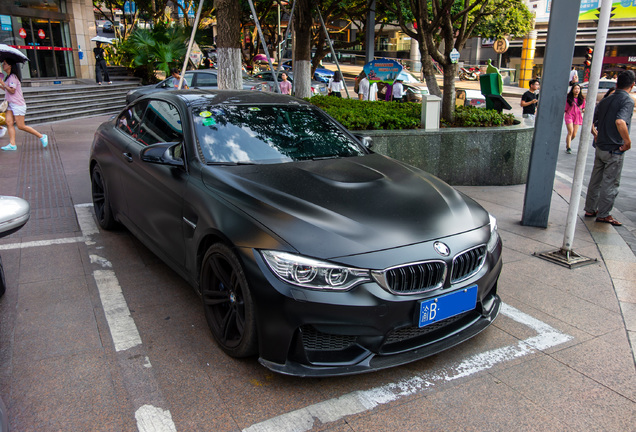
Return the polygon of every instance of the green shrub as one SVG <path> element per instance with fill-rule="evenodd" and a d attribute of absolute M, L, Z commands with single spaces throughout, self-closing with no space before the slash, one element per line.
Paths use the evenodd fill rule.
<path fill-rule="evenodd" d="M 420 127 L 421 117 L 421 104 L 415 103 L 403 103 L 379 101 L 372 102 L 346 98 L 340 98 L 329 96 L 315 96 L 306 100 L 322 109 L 350 130 L 386 130 L 415 129 Z M 455 120 L 451 125 L 442 120 L 441 127 L 483 127 L 514 125 L 516 121 L 513 114 L 501 114 L 494 110 L 487 110 L 482 108 L 459 106 L 455 112 Z"/>
<path fill-rule="evenodd" d="M 442 121 L 442 127 L 481 127 L 508 126 L 518 123 L 513 114 L 506 114 L 500 113 L 495 110 L 491 110 L 469 106 L 457 106 L 455 112 L 455 119 L 453 123 L 449 123 L 443 120 Z"/>

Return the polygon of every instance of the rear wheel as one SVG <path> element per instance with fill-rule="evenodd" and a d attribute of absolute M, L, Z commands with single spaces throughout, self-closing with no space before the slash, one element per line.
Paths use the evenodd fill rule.
<path fill-rule="evenodd" d="M 222 349 L 229 355 L 235 357 L 247 357 L 257 353 L 257 337 L 255 320 L 254 305 L 245 275 L 241 265 L 235 254 L 225 244 L 214 244 L 209 248 L 203 260 L 200 283 L 206 319 L 214 337 Z"/>
<path fill-rule="evenodd" d="M 101 170 L 97 164 L 92 171 L 91 175 L 92 197 L 95 214 L 100 227 L 106 230 L 114 229 L 115 224 L 110 205 L 109 196 Z"/>

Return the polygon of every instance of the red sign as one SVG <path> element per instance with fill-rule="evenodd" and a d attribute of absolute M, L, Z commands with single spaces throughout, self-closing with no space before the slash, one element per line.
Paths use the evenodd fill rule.
<path fill-rule="evenodd" d="M 19 36 L 23 38 L 26 38 L 27 34 L 25 29 L 24 28 L 20 28 L 19 31 Z"/>
<path fill-rule="evenodd" d="M 38 36 L 40 39 L 44 39 L 45 37 L 45 33 L 43 29 L 39 29 L 38 32 Z"/>

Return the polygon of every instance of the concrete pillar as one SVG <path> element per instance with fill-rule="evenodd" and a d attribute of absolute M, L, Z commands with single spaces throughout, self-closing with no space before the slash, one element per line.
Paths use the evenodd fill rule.
<path fill-rule="evenodd" d="M 366 23 L 366 28 L 365 43 L 366 47 L 365 58 L 365 63 L 371 62 L 374 58 L 374 54 L 375 22 L 375 18 L 376 0 L 368 0 L 368 11 Z"/>
<path fill-rule="evenodd" d="M 72 17 L 70 24 L 71 40 L 73 47 L 73 55 L 76 78 L 95 80 L 95 62 L 92 49 L 97 45 L 89 40 L 97 34 L 93 8 L 92 0 L 67 0 L 67 9 Z M 78 47 L 81 47 L 83 54 L 83 60 L 79 59 Z"/>

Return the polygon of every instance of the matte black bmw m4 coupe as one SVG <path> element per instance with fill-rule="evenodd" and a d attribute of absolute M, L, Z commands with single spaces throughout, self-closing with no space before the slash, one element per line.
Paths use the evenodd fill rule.
<path fill-rule="evenodd" d="M 99 226 L 107 230 L 120 223 L 191 284 L 202 299 L 202 308 L 212 333 L 222 350 L 234 357 L 258 356 L 262 365 L 276 372 L 301 376 L 324 376 L 360 373 L 408 363 L 452 347 L 488 328 L 500 311 L 497 283 L 502 266 L 501 243 L 494 217 L 472 200 L 432 175 L 372 151 L 370 139 L 353 135 L 328 115 L 308 103 L 288 96 L 248 91 L 185 91 L 158 92 L 138 99 L 97 129 L 89 161 L 94 207 Z"/>

